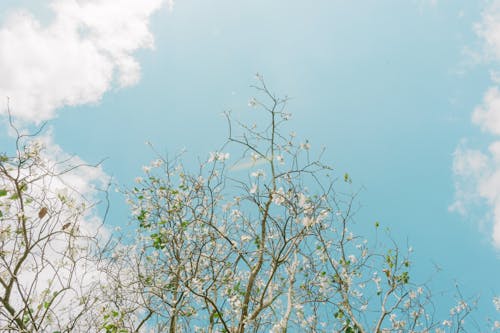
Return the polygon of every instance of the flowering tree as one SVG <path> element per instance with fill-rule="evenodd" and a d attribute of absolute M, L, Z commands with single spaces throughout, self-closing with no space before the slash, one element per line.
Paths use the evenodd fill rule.
<path fill-rule="evenodd" d="M 11 122 L 12 129 L 17 135 L 15 153 L 0 153 L 0 332 L 221 332 L 232 333 L 255 332 L 437 332 L 466 332 L 466 320 L 474 305 L 459 295 L 447 318 L 436 319 L 430 288 L 414 282 L 411 276 L 411 251 L 398 247 L 389 237 L 389 247 L 374 246 L 351 230 L 356 210 L 356 195 L 342 192 L 351 182 L 349 175 L 334 177 L 334 170 L 313 155 L 309 142 L 298 142 L 294 133 L 283 134 L 289 115 L 286 111 L 287 100 L 274 96 L 259 75 L 256 88 L 262 99 L 252 99 L 249 104 L 267 115 L 269 121 L 263 126 L 236 124 L 228 113 L 229 139 L 221 149 L 213 153 L 192 173 L 183 165 L 179 155 L 171 159 L 160 156 L 144 169 L 145 174 L 127 194 L 134 218 L 136 237 L 132 240 L 108 233 L 95 211 L 97 189 L 95 183 L 106 179 L 97 166 L 87 166 L 77 158 L 62 155 L 44 138 L 21 134 Z M 489 320 L 492 330 L 500 328 L 500 321 Z M 497 296 L 492 303 L 500 312 L 500 300 Z M 240 157 L 231 161 L 229 152 Z"/>
<path fill-rule="evenodd" d="M 351 232 L 352 217 L 356 213 L 355 196 L 336 191 L 341 181 L 332 176 L 333 170 L 319 159 L 313 158 L 308 141 L 297 143 L 295 134 L 285 135 L 282 128 L 290 116 L 286 111 L 287 100 L 274 96 L 259 75 L 259 85 L 255 87 L 263 99 L 251 99 L 250 105 L 266 113 L 269 121 L 265 127 L 249 126 L 234 122 L 228 113 L 229 139 L 221 150 L 212 153 L 196 172 L 189 172 L 179 158 L 168 159 L 161 156 L 144 169 L 145 176 L 137 179 L 137 186 L 127 193 L 138 228 L 134 265 L 142 296 L 146 326 L 162 332 L 357 332 L 394 332 L 463 331 L 464 318 L 471 312 L 471 306 L 460 298 L 449 319 L 439 321 L 435 318 L 430 289 L 411 281 L 409 252 L 396 246 L 384 249 L 370 248 L 366 240 Z M 239 158 L 231 164 L 228 151 L 239 154 Z M 347 173 L 342 180 L 351 183 Z"/>
<path fill-rule="evenodd" d="M 96 291 L 100 289 L 101 279 L 98 270 L 98 242 L 102 235 L 101 220 L 92 215 L 94 203 L 87 195 L 96 190 L 82 186 L 81 178 L 91 179 L 99 175 L 99 168 L 82 164 L 78 159 L 66 157 L 59 159 L 57 149 L 48 152 L 44 138 L 20 133 L 9 117 L 12 131 L 17 134 L 15 150 L 12 154 L 4 153 L 0 155 L 0 332 L 70 332 L 87 331 L 96 321 L 92 319 L 100 311 L 95 311 L 100 300 Z"/>

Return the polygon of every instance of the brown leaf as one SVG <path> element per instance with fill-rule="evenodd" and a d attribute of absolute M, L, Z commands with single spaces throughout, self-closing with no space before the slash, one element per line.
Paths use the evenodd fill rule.
<path fill-rule="evenodd" d="M 38 214 L 38 217 L 41 219 L 46 216 L 47 212 L 47 208 L 46 207 L 42 207 L 44 208 L 41 208 Z"/>
<path fill-rule="evenodd" d="M 72 223 L 67 223 L 62 226 L 62 230 L 64 230 L 68 228 L 71 224 Z"/>

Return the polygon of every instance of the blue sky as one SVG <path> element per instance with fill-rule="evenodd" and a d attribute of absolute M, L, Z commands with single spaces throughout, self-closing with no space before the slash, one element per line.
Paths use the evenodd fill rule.
<path fill-rule="evenodd" d="M 443 269 L 432 283 L 438 291 L 451 289 L 451 283 L 458 281 L 465 295 L 481 295 L 477 321 L 495 314 L 491 299 L 500 293 L 500 174 L 500 159 L 494 144 L 500 133 L 500 95 L 496 90 L 500 57 L 500 1 L 402 0 L 330 1 L 212 1 L 178 0 L 170 11 L 161 0 L 136 1 L 94 0 L 94 7 L 81 10 L 77 1 L 1 1 L 0 5 L 0 95 L 11 98 L 12 113 L 26 126 L 49 120 L 53 141 L 65 151 L 92 163 L 107 157 L 103 170 L 124 186 L 130 184 L 154 155 L 143 142 L 150 141 L 160 151 L 176 152 L 185 147 L 192 161 L 219 147 L 228 134 L 221 112 L 232 109 L 236 117 L 248 117 L 254 73 L 260 72 L 274 92 L 292 97 L 288 108 L 294 116 L 290 126 L 303 138 L 308 138 L 314 147 L 327 146 L 325 158 L 342 174 L 349 171 L 355 186 L 364 188 L 360 200 L 363 207 L 356 221 L 360 231 L 370 233 L 375 220 L 390 228 L 395 238 L 414 247 L 417 275 L 423 279 L 433 275 L 435 263 Z M 112 204 L 111 225 L 126 224 L 128 209 L 116 199 Z M 69 33 L 78 21 L 96 28 L 97 33 L 81 39 Z M 0 138 L 5 143 L 10 140 L 4 131 Z"/>

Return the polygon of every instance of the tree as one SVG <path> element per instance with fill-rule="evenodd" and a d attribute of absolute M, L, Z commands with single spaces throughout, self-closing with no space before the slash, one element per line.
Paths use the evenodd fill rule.
<path fill-rule="evenodd" d="M 10 127 L 15 134 L 15 150 L 13 154 L 4 153 L 0 155 L 0 332 L 69 332 L 86 331 L 95 320 L 97 306 L 100 302 L 97 291 L 103 281 L 98 270 L 99 260 L 98 243 L 102 241 L 102 221 L 94 215 L 95 200 L 86 196 L 96 189 L 82 189 L 80 177 L 92 177 L 92 172 L 99 174 L 97 166 L 84 165 L 79 159 L 66 156 L 62 158 L 57 150 L 48 151 L 43 137 L 38 136 L 43 127 L 33 135 L 20 133 L 9 114 Z"/>
<path fill-rule="evenodd" d="M 426 286 L 414 283 L 411 277 L 410 253 L 389 240 L 394 246 L 383 249 L 369 247 L 367 241 L 351 231 L 352 218 L 356 211 L 356 194 L 345 194 L 338 190 L 342 181 L 331 175 L 334 170 L 317 158 L 313 158 L 309 142 L 298 143 L 294 134 L 284 135 L 282 128 L 290 117 L 286 110 L 287 98 L 276 97 L 267 87 L 261 76 L 257 76 L 259 83 L 255 88 L 265 100 L 252 98 L 250 105 L 267 114 L 268 124 L 262 127 L 235 123 L 228 112 L 229 141 L 202 163 L 196 172 L 189 172 L 178 156 L 171 159 L 160 156 L 145 169 L 145 177 L 137 179 L 137 185 L 127 193 L 137 227 L 133 265 L 141 291 L 144 323 L 159 332 L 393 332 L 464 331 L 464 321 L 473 307 L 461 298 L 445 321 L 435 319 L 431 292 Z M 239 154 L 239 159 L 229 165 L 229 151 Z M 346 173 L 342 179 L 347 183 L 352 182 Z"/>
<path fill-rule="evenodd" d="M 322 161 L 322 151 L 315 159 L 309 141 L 298 141 L 294 133 L 283 134 L 290 115 L 286 112 L 288 99 L 275 97 L 258 75 L 257 91 L 261 99 L 251 99 L 250 105 L 268 116 L 266 124 L 249 126 L 234 121 L 230 113 L 226 114 L 229 131 L 228 141 L 191 172 L 182 162 L 181 155 L 170 159 L 160 155 L 144 170 L 146 176 L 136 179 L 136 186 L 125 193 L 132 212 L 135 238 L 127 238 L 126 234 L 112 233 L 102 225 L 106 218 L 97 216 L 98 182 L 106 194 L 107 179 L 96 165 L 87 165 L 77 158 L 61 154 L 38 132 L 32 135 L 22 134 L 9 118 L 16 140 L 14 154 L 0 154 L 0 332 L 225 332 L 230 333 L 257 332 L 465 332 L 468 326 L 465 320 L 474 308 L 474 302 L 466 301 L 459 293 L 448 317 L 439 319 L 435 315 L 432 291 L 426 285 L 414 282 L 411 273 L 411 251 L 401 248 L 388 236 L 386 246 L 373 245 L 352 230 L 353 219 L 358 209 L 356 191 L 349 190 L 351 180 L 348 174 L 335 177 L 335 171 Z M 500 329 L 500 322 L 490 320 L 491 327 Z M 500 299 L 494 298 L 494 305 L 500 312 Z M 240 156 L 232 162 L 230 154 Z"/>

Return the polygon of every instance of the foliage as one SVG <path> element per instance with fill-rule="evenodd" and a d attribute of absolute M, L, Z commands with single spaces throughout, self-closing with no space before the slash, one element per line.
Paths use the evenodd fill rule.
<path fill-rule="evenodd" d="M 265 126 L 250 126 L 237 122 L 227 113 L 229 138 L 220 150 L 213 152 L 192 172 L 182 162 L 181 155 L 170 159 L 159 155 L 144 171 L 145 175 L 136 179 L 136 186 L 125 193 L 132 212 L 136 238 L 131 239 L 117 233 L 110 235 L 95 215 L 96 189 L 82 189 L 78 185 L 87 174 L 74 175 L 84 169 L 97 170 L 97 166 L 83 165 L 78 159 L 58 156 L 46 151 L 43 141 L 22 134 L 10 123 L 16 135 L 16 153 L 0 155 L 0 332 L 221 332 L 232 333 L 255 332 L 465 332 L 468 326 L 465 320 L 474 308 L 474 302 L 468 302 L 459 294 L 448 318 L 436 319 L 432 291 L 424 284 L 416 283 L 412 275 L 411 251 L 401 248 L 389 238 L 386 247 L 375 246 L 353 231 L 353 219 L 358 209 L 356 191 L 341 191 L 352 186 L 350 174 L 335 175 L 335 171 L 322 161 L 322 152 L 315 158 L 308 140 L 299 142 L 294 133 L 283 134 L 289 117 L 286 100 L 275 96 L 258 75 L 259 99 L 252 98 L 249 105 L 268 116 Z M 491 320 L 492 329 L 500 328 L 500 322 Z M 500 312 L 500 300 L 494 298 L 494 304 Z M 377 221 L 373 227 L 377 230 L 381 227 Z M 230 154 L 240 156 L 231 161 Z"/>
<path fill-rule="evenodd" d="M 140 264 L 136 266 L 150 318 L 149 325 L 158 331 L 183 332 L 342 332 L 424 332 L 431 330 L 462 331 L 464 319 L 473 308 L 461 298 L 451 317 L 443 322 L 435 319 L 431 292 L 426 286 L 414 283 L 411 277 L 411 262 L 408 251 L 403 251 L 397 246 L 387 249 L 369 248 L 367 240 L 351 232 L 352 217 L 356 213 L 355 196 L 336 191 L 339 181 L 332 176 L 333 170 L 318 158 L 311 158 L 310 142 L 296 142 L 295 134 L 285 135 L 281 129 L 290 117 L 286 110 L 287 102 L 271 93 L 259 75 L 259 85 L 254 87 L 265 100 L 253 98 L 249 105 L 267 114 L 270 123 L 263 127 L 235 124 L 228 112 L 229 139 L 222 149 L 211 154 L 195 173 L 189 172 L 179 158 L 168 159 L 161 156 L 144 169 L 145 175 L 128 194 L 138 228 L 136 247 L 141 256 Z M 238 151 L 240 158 L 231 164 L 227 150 Z M 342 178 L 345 183 L 353 183 L 346 173 Z"/>

